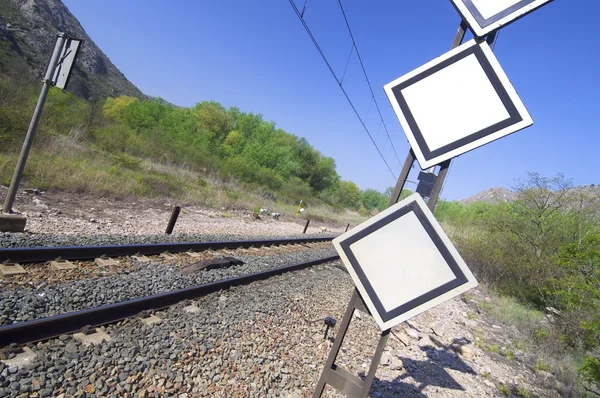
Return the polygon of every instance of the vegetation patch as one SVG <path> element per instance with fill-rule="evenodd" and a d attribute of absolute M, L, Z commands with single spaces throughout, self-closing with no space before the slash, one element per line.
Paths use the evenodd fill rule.
<path fill-rule="evenodd" d="M 436 215 L 464 258 L 479 279 L 496 292 L 487 300 L 478 300 L 478 306 L 500 323 L 514 326 L 525 338 L 505 353 L 507 359 L 515 358 L 513 349 L 534 351 L 538 360 L 530 365 L 539 371 L 553 372 L 562 384 L 560 393 L 568 395 L 583 395 L 590 391 L 600 392 L 600 372 L 596 372 L 600 356 L 600 252 L 600 190 L 593 187 L 573 188 L 569 180 L 560 175 L 552 178 L 543 177 L 535 173 L 529 173 L 528 178 L 517 182 L 515 187 L 516 199 L 510 202 L 494 204 L 476 202 L 465 205 L 455 202 L 441 202 L 436 209 Z M 492 346 L 480 342 L 482 347 L 494 351 Z"/>
<path fill-rule="evenodd" d="M 335 161 L 315 149 L 307 141 L 279 128 L 272 122 L 265 121 L 260 114 L 246 113 L 234 107 L 227 109 L 214 101 L 205 101 L 188 108 L 175 107 L 159 99 L 143 100 L 126 96 L 89 101 L 55 88 L 50 89 L 25 171 L 24 181 L 39 188 L 122 196 L 147 196 L 183 199 L 190 203 L 215 207 L 249 208 L 269 206 L 287 214 L 295 214 L 300 199 L 310 220 L 356 224 L 363 221 L 375 209 L 381 210 L 387 207 L 392 188 L 383 193 L 370 189 L 362 191 L 351 181 L 343 181 L 337 173 Z M 0 184 L 9 184 L 39 90 L 39 85 L 2 76 L 0 85 Z M 0 51 L 9 44 L 0 39 Z"/>

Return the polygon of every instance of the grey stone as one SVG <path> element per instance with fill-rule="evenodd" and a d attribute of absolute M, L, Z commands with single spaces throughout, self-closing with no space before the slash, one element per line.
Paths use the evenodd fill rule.
<path fill-rule="evenodd" d="M 465 319 L 460 322 L 464 325 L 472 329 L 476 328 L 478 325 L 478 323 L 474 320 L 469 319 Z"/>
<path fill-rule="evenodd" d="M 406 334 L 412 338 L 416 340 L 420 339 L 421 335 L 415 330 L 411 328 L 407 328 L 406 330 Z"/>
<path fill-rule="evenodd" d="M 52 394 L 52 390 L 49 388 L 44 388 L 46 389 L 41 389 L 38 393 L 39 396 L 42 397 L 50 397 Z"/>
<path fill-rule="evenodd" d="M 380 364 L 384 366 L 388 366 L 392 364 L 392 359 L 393 361 L 392 355 L 388 352 L 384 352 L 381 357 Z"/>
<path fill-rule="evenodd" d="M 79 350 L 77 346 L 74 342 L 69 342 L 65 347 L 65 352 L 69 354 L 76 353 L 78 353 Z"/>

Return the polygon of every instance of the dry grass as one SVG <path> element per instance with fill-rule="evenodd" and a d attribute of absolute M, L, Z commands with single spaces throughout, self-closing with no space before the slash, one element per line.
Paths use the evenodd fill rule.
<path fill-rule="evenodd" d="M 141 196 L 163 199 L 177 200 L 184 205 L 196 205 L 219 209 L 246 209 L 267 208 L 295 218 L 297 205 L 273 201 L 268 193 L 260 188 L 248 188 L 242 183 L 233 179 L 223 179 L 215 174 L 201 174 L 184 165 L 171 165 L 158 163 L 124 154 L 113 154 L 91 148 L 81 141 L 84 133 L 82 129 L 72 129 L 69 134 L 46 139 L 43 143 L 34 146 L 28 159 L 23 178 L 25 184 L 41 189 L 94 194 L 116 198 Z M 331 206 L 311 206 L 301 218 L 333 224 L 337 226 L 355 225 L 367 219 L 355 213 L 336 213 Z M 0 184 L 9 185 L 17 158 L 17 153 L 0 153 Z"/>
<path fill-rule="evenodd" d="M 521 337 L 518 341 L 513 341 L 513 346 L 507 347 L 506 358 L 513 361 L 515 352 L 524 352 L 528 354 L 530 368 L 536 372 L 551 372 L 556 378 L 549 378 L 541 377 L 546 388 L 555 389 L 563 396 L 588 396 L 578 379 L 578 371 L 584 359 L 575 352 L 567 348 L 560 340 L 560 336 L 551 329 L 548 319 L 544 313 L 521 303 L 512 297 L 502 296 L 492 292 L 488 285 L 482 284 L 479 288 L 485 291 L 490 300 L 479 300 L 477 305 L 498 322 L 507 325 L 514 325 L 519 330 Z"/>

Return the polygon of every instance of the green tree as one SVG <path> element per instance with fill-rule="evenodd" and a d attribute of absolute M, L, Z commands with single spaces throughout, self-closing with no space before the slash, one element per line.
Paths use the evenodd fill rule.
<path fill-rule="evenodd" d="M 503 283 L 513 293 L 542 305 L 547 304 L 549 298 L 545 283 L 556 275 L 556 267 L 549 266 L 560 248 L 571 241 L 573 232 L 567 215 L 570 183 L 561 173 L 552 179 L 543 177 L 536 173 L 528 173 L 528 179 L 518 181 L 516 187 L 517 197 L 514 202 L 499 205 L 485 210 L 485 217 L 492 233 L 496 235 L 489 242 L 496 242 L 505 252 L 502 256 L 503 273 L 496 276 L 511 280 L 511 285 Z"/>
<path fill-rule="evenodd" d="M 386 198 L 388 203 L 386 203 L 386 208 L 393 193 L 394 189 L 394 187 L 390 186 L 384 191 L 384 195 Z M 399 200 L 402 200 L 409 196 L 413 194 L 413 191 L 407 189 L 403 189 L 399 197 Z"/>
<path fill-rule="evenodd" d="M 131 104 L 135 102 L 139 102 L 137 98 L 126 96 L 120 96 L 116 98 L 107 98 L 102 109 L 103 117 L 113 122 L 117 122 L 118 123 L 123 121 L 123 115 L 126 108 Z"/>
<path fill-rule="evenodd" d="M 223 137 L 233 129 L 233 122 L 232 115 L 226 111 L 226 109 L 219 103 L 212 101 L 206 101 L 196 104 L 193 109 L 196 115 L 198 127 L 201 131 L 208 132 L 219 138 Z"/>
<path fill-rule="evenodd" d="M 388 200 L 385 195 L 374 189 L 367 189 L 361 193 L 360 200 L 361 204 L 363 205 L 365 209 L 369 211 L 373 209 L 377 209 L 382 210 L 387 206 Z"/>
<path fill-rule="evenodd" d="M 353 182 L 349 181 L 341 181 L 339 184 L 339 200 L 341 204 L 345 206 L 353 209 L 357 209 L 360 202 L 360 189 Z"/>
<path fill-rule="evenodd" d="M 49 90 L 41 120 L 40 121 L 40 133 L 38 137 L 45 133 L 50 135 L 63 134 L 68 134 L 72 128 L 83 128 L 87 125 L 90 112 L 90 104 L 86 101 L 69 92 L 53 87 Z"/>
<path fill-rule="evenodd" d="M 576 242 L 566 245 L 559 253 L 557 263 L 560 268 L 557 277 L 548 280 L 549 293 L 553 295 L 555 306 L 573 315 L 561 320 L 562 329 L 571 337 L 571 343 L 581 345 L 586 349 L 592 349 L 600 346 L 600 317 L 598 313 L 600 309 L 600 233 L 596 232 L 586 235 L 580 242 Z"/>
<path fill-rule="evenodd" d="M 341 180 L 335 169 L 335 160 L 332 158 L 323 156 L 319 154 L 318 160 L 312 169 L 308 182 L 313 189 L 318 192 L 328 189 L 334 190 Z"/>
<path fill-rule="evenodd" d="M 147 134 L 157 127 L 162 120 L 170 110 L 168 105 L 164 104 L 160 98 L 155 98 L 157 99 L 136 102 L 132 102 L 126 107 L 125 107 L 122 115 L 124 123 L 137 132 Z"/>
<path fill-rule="evenodd" d="M 596 395 L 600 395 L 600 361 L 597 356 L 586 356 L 584 363 L 580 370 L 581 375 L 583 380 L 588 386 L 585 387 L 586 390 Z"/>

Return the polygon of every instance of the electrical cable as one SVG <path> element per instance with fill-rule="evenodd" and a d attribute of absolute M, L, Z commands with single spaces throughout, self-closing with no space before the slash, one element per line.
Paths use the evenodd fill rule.
<path fill-rule="evenodd" d="M 400 160 L 391 139 L 390 140 L 389 132 L 385 123 L 378 104 L 375 98 L 375 96 L 369 79 L 363 62 L 351 29 L 343 7 L 341 1 L 342 0 L 338 0 L 339 5 L 345 22 L 349 33 L 360 64 L 367 83 L 372 96 L 375 101 L 376 108 L 383 123 L 384 128 L 389 139 L 392 144 L 393 151 L 398 162 L 400 163 Z"/>
<path fill-rule="evenodd" d="M 347 69 L 350 62 L 351 57 L 354 50 L 354 45 L 352 45 L 351 50 L 346 63 L 342 77 L 339 83 L 342 84 L 343 84 L 343 80 L 344 80 Z"/>
<path fill-rule="evenodd" d="M 289 0 L 289 2 L 306 31 L 313 43 L 338 85 L 364 129 L 371 140 L 380 156 L 394 179 L 398 179 L 397 178 L 377 145 L 365 123 L 358 112 L 354 104 L 347 93 L 336 74 L 309 27 L 302 17 L 302 15 L 296 6 L 293 0 Z M 358 53 L 355 45 L 354 50 Z M 379 111 L 378 105 L 377 107 Z"/>

